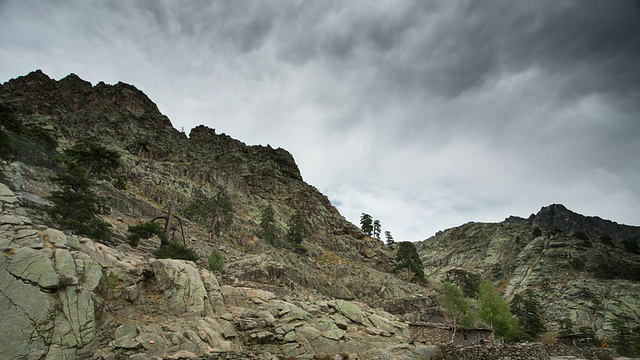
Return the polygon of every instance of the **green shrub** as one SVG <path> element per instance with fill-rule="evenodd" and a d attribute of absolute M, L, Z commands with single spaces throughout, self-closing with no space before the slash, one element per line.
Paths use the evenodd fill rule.
<path fill-rule="evenodd" d="M 221 253 L 217 250 L 213 249 L 211 253 L 208 258 L 208 266 L 210 271 L 222 272 L 224 265 L 224 260 Z"/>
<path fill-rule="evenodd" d="M 104 241 L 109 240 L 111 236 L 110 230 L 110 224 L 100 218 L 98 215 L 108 214 L 110 210 L 106 204 L 104 199 L 96 195 L 92 188 L 92 183 L 86 179 L 76 176 L 71 173 L 65 173 L 58 176 L 53 180 L 61 186 L 61 189 L 52 192 L 48 197 L 52 204 L 47 210 L 52 219 L 62 227 L 90 237 L 99 241 Z"/>
<path fill-rule="evenodd" d="M 464 295 L 470 298 L 476 298 L 479 288 L 482 279 L 480 275 L 472 272 L 467 271 L 463 269 L 452 269 L 447 272 L 447 280 L 457 284 L 461 289 L 463 291 Z"/>
<path fill-rule="evenodd" d="M 193 249 L 185 245 L 172 241 L 163 241 L 159 249 L 153 253 L 156 258 L 161 259 L 169 258 L 174 259 L 179 259 L 192 261 L 196 262 L 199 258 Z"/>
<path fill-rule="evenodd" d="M 155 235 L 157 235 L 163 243 L 168 240 L 165 233 L 157 223 L 149 222 L 144 223 L 128 227 L 128 232 L 130 233 L 127 237 L 128 243 L 133 247 L 137 247 L 139 243 L 140 239 L 148 239 Z"/>

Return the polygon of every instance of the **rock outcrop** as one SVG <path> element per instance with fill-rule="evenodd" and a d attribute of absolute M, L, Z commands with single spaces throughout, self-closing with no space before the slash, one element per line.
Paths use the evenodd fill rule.
<path fill-rule="evenodd" d="M 189 261 L 147 258 L 133 249 L 125 247 L 117 249 L 34 223 L 25 215 L 18 196 L 0 182 L 2 213 L 0 217 L 0 305 L 0 325 L 5 331 L 0 340 L 3 356 L 9 359 L 27 358 L 40 359 L 109 359 L 125 356 L 130 359 L 171 358 L 195 358 L 203 354 L 229 353 L 230 358 L 285 356 L 299 356 L 351 354 L 367 358 L 371 354 L 402 354 L 403 358 L 418 359 L 425 353 L 434 353 L 435 346 L 407 345 L 409 338 L 408 327 L 395 316 L 379 309 L 374 309 L 364 304 L 337 300 L 301 301 L 279 298 L 272 292 L 255 288 L 220 285 L 215 275 Z"/>
<path fill-rule="evenodd" d="M 2 340 L 3 357 L 11 358 L 43 358 L 52 359 L 84 357 L 90 356 L 95 338 L 96 319 L 94 309 L 93 293 L 102 275 L 100 267 L 89 257 L 81 255 L 82 244 L 75 237 L 71 242 L 63 232 L 33 224 L 19 206 L 18 198 L 8 187 L 0 183 L 2 214 L 0 218 L 0 250 L 4 253 L 0 260 L 0 314 L 0 325 L 6 332 Z"/>
<path fill-rule="evenodd" d="M 561 205 L 552 205 L 544 208 L 527 219 L 511 217 L 500 223 L 470 223 L 440 232 L 434 236 L 418 244 L 417 248 L 425 266 L 425 274 L 429 277 L 444 280 L 453 269 L 463 269 L 477 274 L 492 281 L 504 291 L 507 301 L 514 295 L 529 289 L 539 296 L 542 314 L 549 328 L 554 329 L 559 319 L 570 318 L 576 329 L 583 326 L 591 327 L 602 338 L 611 336 L 610 320 L 623 319 L 633 327 L 640 325 L 640 303 L 637 298 L 640 291 L 640 255 L 623 245 L 625 241 L 640 242 L 640 227 L 621 225 L 595 217 L 586 217 L 570 211 Z"/>
<path fill-rule="evenodd" d="M 100 190 L 114 210 L 114 221 L 118 238 L 110 245 L 117 246 L 124 240 L 126 228 L 132 222 L 155 217 L 164 209 L 174 208 L 178 215 L 195 199 L 223 193 L 229 196 L 234 208 L 233 220 L 229 229 L 219 237 L 210 236 L 188 223 L 188 237 L 197 240 L 190 244 L 205 258 L 213 247 L 228 245 L 227 273 L 242 281 L 270 286 L 275 283 L 294 290 L 309 289 L 324 296 L 347 299 L 360 298 L 375 306 L 389 308 L 395 303 L 409 299 L 421 290 L 388 274 L 393 269 L 393 254 L 379 241 L 366 236 L 355 226 L 343 218 L 325 195 L 304 181 L 292 155 L 284 149 L 267 146 L 250 146 L 205 126 L 198 126 L 190 131 L 189 137 L 173 128 L 169 120 L 146 95 L 131 85 L 120 83 L 113 85 L 101 83 L 93 86 L 73 73 L 57 82 L 39 70 L 0 85 L 0 101 L 9 105 L 27 126 L 44 128 L 57 138 L 62 149 L 79 139 L 87 139 L 104 144 L 122 155 L 121 175 L 127 182 L 127 191 L 105 186 Z M 268 204 L 274 207 L 278 229 L 285 234 L 288 220 L 293 213 L 302 213 L 311 235 L 302 245 L 309 250 L 307 257 L 289 253 L 285 255 L 258 237 L 261 212 Z M 52 187 L 46 176 L 38 174 L 40 170 L 25 174 L 27 191 L 44 198 Z"/>

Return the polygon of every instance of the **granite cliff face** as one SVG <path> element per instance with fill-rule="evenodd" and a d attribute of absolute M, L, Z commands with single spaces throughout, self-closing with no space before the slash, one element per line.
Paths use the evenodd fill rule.
<path fill-rule="evenodd" d="M 640 254 L 636 251 L 640 236 L 640 227 L 622 225 L 595 217 L 587 217 L 573 212 L 561 205 L 552 205 L 543 208 L 536 214 L 527 219 L 511 217 L 500 223 L 471 223 L 443 231 L 417 245 L 425 267 L 425 274 L 435 279 L 445 279 L 452 269 L 464 269 L 490 280 L 505 292 L 507 299 L 528 289 L 535 291 L 543 305 L 541 310 L 549 328 L 557 330 L 557 322 L 563 318 L 570 318 L 576 329 L 583 326 L 591 327 L 602 337 L 606 337 L 609 321 L 615 318 L 624 319 L 633 328 L 640 325 Z"/>

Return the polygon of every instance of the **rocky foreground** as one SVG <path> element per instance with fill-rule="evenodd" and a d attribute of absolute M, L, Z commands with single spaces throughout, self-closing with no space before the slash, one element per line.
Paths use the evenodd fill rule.
<path fill-rule="evenodd" d="M 0 341 L 3 359 L 88 359 L 103 360 L 122 359 L 292 359 L 296 358 L 389 359 L 437 359 L 446 356 L 455 359 L 549 359 L 555 356 L 575 355 L 591 359 L 613 358 L 617 354 L 611 350 L 532 345 L 516 346 L 449 348 L 413 343 L 408 326 L 393 315 L 362 303 L 336 300 L 299 301 L 277 297 L 274 293 L 260 289 L 219 284 L 216 275 L 185 260 L 155 259 L 125 245 L 114 248 L 32 222 L 22 204 L 24 198 L 0 182 L 0 249 L 4 255 L 0 259 L 0 326 L 5 331 Z"/>
<path fill-rule="evenodd" d="M 0 183 L 0 202 L 2 206 L 0 240 L 0 311 L 0 325 L 6 335 L 0 338 L 0 347 L 6 359 L 72 359 L 79 358 L 110 359 L 189 358 L 211 353 L 224 352 L 249 357 L 252 352 L 258 358 L 272 358 L 276 355 L 285 356 L 342 355 L 363 358 L 388 358 L 425 359 L 437 354 L 435 345 L 409 345 L 409 327 L 388 313 L 360 303 L 337 300 L 324 300 L 301 302 L 276 297 L 273 293 L 259 289 L 226 285 L 220 286 L 215 275 L 189 261 L 151 258 L 125 245 L 115 248 L 33 223 L 21 205 L 21 197 Z"/>

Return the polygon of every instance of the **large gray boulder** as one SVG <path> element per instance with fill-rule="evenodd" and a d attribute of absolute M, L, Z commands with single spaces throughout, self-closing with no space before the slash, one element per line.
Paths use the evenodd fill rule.
<path fill-rule="evenodd" d="M 32 282 L 44 289 L 54 289 L 58 287 L 59 282 L 59 278 L 54 269 L 54 264 L 44 251 L 37 250 L 26 247 L 22 247 L 15 250 L 7 269 L 11 274 L 21 279 Z"/>
<path fill-rule="evenodd" d="M 167 312 L 176 315 L 187 313 L 193 314 L 204 315 L 205 309 L 205 302 L 208 302 L 207 292 L 204 283 L 200 277 L 200 273 L 193 263 L 184 260 L 164 259 L 151 260 L 151 267 L 154 274 L 156 289 L 164 294 L 168 302 Z"/>
<path fill-rule="evenodd" d="M 15 194 L 9 187 L 2 183 L 0 183 L 0 201 L 1 203 L 12 204 L 17 204 L 19 201 L 16 195 Z"/>

